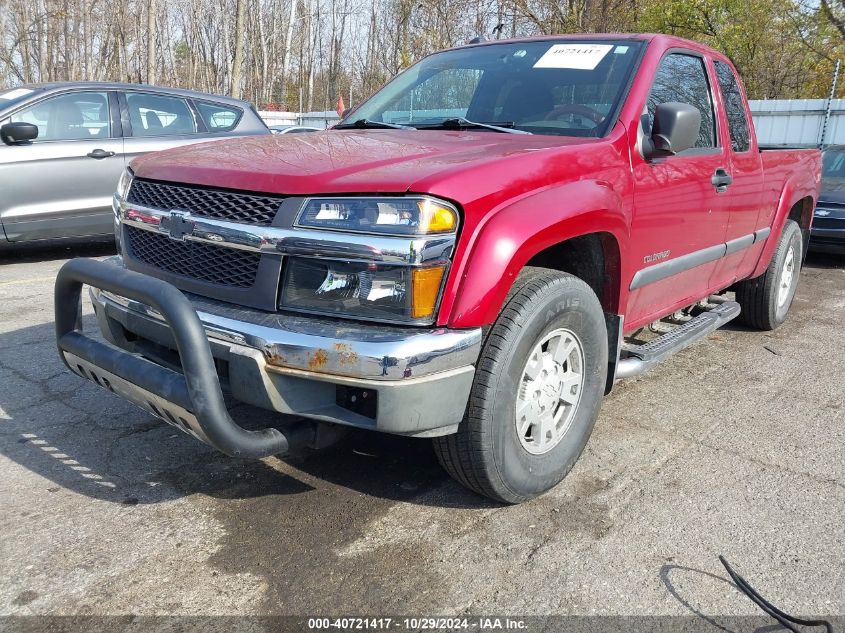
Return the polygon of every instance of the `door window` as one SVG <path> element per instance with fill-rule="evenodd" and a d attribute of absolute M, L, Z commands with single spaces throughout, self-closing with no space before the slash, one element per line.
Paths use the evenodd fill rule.
<path fill-rule="evenodd" d="M 187 102 L 184 98 L 137 92 L 126 93 L 127 104 L 133 137 L 142 137 L 192 134 L 197 132 L 195 120 Z"/>
<path fill-rule="evenodd" d="M 39 130 L 37 141 L 80 140 L 109 138 L 111 134 L 108 94 L 104 92 L 72 92 L 45 99 L 12 115 L 11 122 L 21 121 L 37 125 Z"/>
<path fill-rule="evenodd" d="M 655 110 L 659 104 L 670 102 L 682 102 L 696 107 L 701 112 L 701 126 L 695 148 L 716 148 L 715 119 L 709 84 L 703 60 L 696 56 L 676 53 L 665 56 L 658 68 L 647 103 L 649 125 L 653 124 Z"/>
<path fill-rule="evenodd" d="M 738 152 L 748 151 L 750 144 L 749 127 L 741 91 L 733 70 L 726 63 L 715 61 L 716 76 L 721 91 L 728 123 L 728 127 L 733 151 Z"/>
<path fill-rule="evenodd" d="M 194 101 L 198 111 L 209 132 L 220 132 L 233 130 L 241 117 L 242 112 L 240 109 L 215 103 L 199 101 Z"/>

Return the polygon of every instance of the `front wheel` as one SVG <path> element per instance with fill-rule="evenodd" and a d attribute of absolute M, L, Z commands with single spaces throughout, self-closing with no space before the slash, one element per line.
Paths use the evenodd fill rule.
<path fill-rule="evenodd" d="M 474 491 L 501 502 L 518 503 L 540 495 L 560 482 L 573 466 L 586 444 L 598 414 L 605 387 L 608 355 L 606 326 L 601 306 L 595 294 L 585 282 L 571 275 L 546 269 L 527 268 L 520 274 L 502 311 L 486 338 L 479 361 L 466 415 L 456 434 L 434 439 L 434 446 L 440 462 L 453 478 Z"/>
<path fill-rule="evenodd" d="M 779 241 L 766 272 L 758 277 L 740 282 L 736 288 L 736 299 L 742 308 L 738 321 L 753 328 L 764 330 L 773 330 L 784 322 L 794 297 L 798 283 L 803 255 L 803 241 L 800 227 L 794 220 L 787 220 L 783 228 Z"/>

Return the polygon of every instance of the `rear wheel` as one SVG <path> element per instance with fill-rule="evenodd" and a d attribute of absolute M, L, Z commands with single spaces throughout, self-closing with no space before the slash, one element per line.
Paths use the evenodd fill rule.
<path fill-rule="evenodd" d="M 607 333 L 601 304 L 588 285 L 574 276 L 545 269 L 527 268 L 519 277 L 499 317 L 488 334 L 479 360 L 467 412 L 456 434 L 434 439 L 434 444 L 439 460 L 452 477 L 470 489 L 498 501 L 517 504 L 549 490 L 565 477 L 581 453 L 593 428 L 604 392 L 607 368 Z"/>
<path fill-rule="evenodd" d="M 742 309 L 738 320 L 745 325 L 762 330 L 773 330 L 784 322 L 794 297 L 798 283 L 800 270 L 803 259 L 803 242 L 799 225 L 794 220 L 786 220 L 780 239 L 769 266 L 765 273 L 755 278 L 742 281 L 736 286 L 736 299 Z"/>

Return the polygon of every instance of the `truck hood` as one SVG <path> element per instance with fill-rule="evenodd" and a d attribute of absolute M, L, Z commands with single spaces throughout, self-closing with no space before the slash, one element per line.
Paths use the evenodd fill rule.
<path fill-rule="evenodd" d="M 595 143 L 598 139 L 532 135 L 514 135 L 482 131 L 335 130 L 308 134 L 243 137 L 177 148 L 136 158 L 130 165 L 137 177 L 259 192 L 293 195 L 421 191 L 415 183 L 428 190 L 442 178 L 453 178 L 461 172 L 477 168 L 487 163 L 519 158 L 527 155 L 572 145 Z"/>

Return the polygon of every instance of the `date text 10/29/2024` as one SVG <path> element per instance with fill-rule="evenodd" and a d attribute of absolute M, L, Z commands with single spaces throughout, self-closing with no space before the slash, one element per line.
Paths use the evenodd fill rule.
<path fill-rule="evenodd" d="M 379 617 L 340 617 L 334 618 L 327 617 L 323 618 L 308 618 L 307 623 L 308 630 L 338 630 L 345 631 L 368 630 L 396 630 L 419 631 L 429 630 L 436 631 L 465 631 L 523 630 L 527 628 L 527 622 L 517 618 L 484 617 L 472 618 L 424 617 L 403 617 L 399 618 Z"/>

